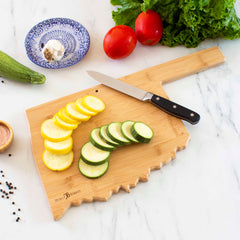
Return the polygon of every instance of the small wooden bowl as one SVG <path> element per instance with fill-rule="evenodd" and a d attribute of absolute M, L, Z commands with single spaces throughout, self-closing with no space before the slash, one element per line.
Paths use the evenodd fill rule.
<path fill-rule="evenodd" d="M 5 122 L 0 120 L 0 127 L 1 125 L 7 129 L 8 129 L 10 134 L 8 139 L 7 142 L 2 145 L 0 145 L 0 153 L 4 152 L 7 148 L 9 148 L 13 140 L 14 135 L 13 131 L 11 127 L 8 123 Z"/>

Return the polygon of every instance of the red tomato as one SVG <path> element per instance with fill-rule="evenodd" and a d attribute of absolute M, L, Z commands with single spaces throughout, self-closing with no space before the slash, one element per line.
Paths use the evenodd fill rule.
<path fill-rule="evenodd" d="M 148 10 L 145 12 L 143 12 L 139 14 L 135 22 L 135 32 L 138 40 L 141 44 L 146 45 L 153 45 L 159 42 L 162 36 L 163 30 L 163 26 L 161 18 L 158 13 L 152 10 Z"/>
<path fill-rule="evenodd" d="M 121 59 L 126 57 L 130 55 L 136 46 L 137 40 L 135 33 L 133 29 L 127 26 L 123 25 L 119 25 L 110 29 L 107 33 L 104 38 L 103 44 L 104 50 L 107 55 L 108 56 L 113 59 Z"/>

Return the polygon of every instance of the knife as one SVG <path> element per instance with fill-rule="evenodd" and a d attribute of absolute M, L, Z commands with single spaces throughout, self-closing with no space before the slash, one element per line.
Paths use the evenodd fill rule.
<path fill-rule="evenodd" d="M 150 92 L 145 91 L 136 87 L 126 83 L 119 80 L 98 72 L 92 71 L 87 71 L 88 75 L 99 82 L 109 87 L 126 94 L 137 99 L 145 102 L 149 101 L 155 106 L 171 115 L 184 120 L 192 124 L 196 124 L 198 123 L 200 119 L 200 115 L 197 113 L 191 110 L 171 101 L 167 99 Z"/>

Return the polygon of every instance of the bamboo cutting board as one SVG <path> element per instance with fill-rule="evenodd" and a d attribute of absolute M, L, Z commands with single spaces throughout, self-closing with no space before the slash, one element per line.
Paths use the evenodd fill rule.
<path fill-rule="evenodd" d="M 147 181 L 151 170 L 159 169 L 165 164 L 175 158 L 176 152 L 185 148 L 190 138 L 189 134 L 182 121 L 163 112 L 149 103 L 144 103 L 107 87 L 99 85 L 94 87 L 26 110 L 30 128 L 33 154 L 52 212 L 54 219 L 57 220 L 63 216 L 70 206 L 77 206 L 84 202 L 101 201 L 105 201 L 109 199 L 113 193 L 117 193 L 121 188 L 127 192 L 140 181 Z M 89 94 L 97 96 L 104 101 L 106 108 L 103 112 L 93 117 L 87 122 L 80 124 L 78 128 L 73 132 L 74 148 L 74 162 L 70 168 L 62 172 L 55 172 L 48 169 L 42 162 L 42 154 L 44 150 L 44 142 L 40 132 L 40 128 L 43 121 L 50 118 L 63 107 L 68 103 Z M 88 141 L 91 129 L 113 122 L 127 120 L 142 121 L 151 126 L 154 132 L 154 137 L 149 144 L 134 144 L 127 146 L 121 147 L 111 153 L 109 168 L 107 173 L 102 177 L 98 179 L 89 179 L 81 175 L 78 169 L 78 161 L 82 145 Z M 224 62 L 224 57 L 218 47 L 214 47 L 153 67 L 147 69 L 121 78 L 121 80 L 146 90 L 168 98 L 161 84 L 175 80 L 207 69 L 218 65 Z"/>

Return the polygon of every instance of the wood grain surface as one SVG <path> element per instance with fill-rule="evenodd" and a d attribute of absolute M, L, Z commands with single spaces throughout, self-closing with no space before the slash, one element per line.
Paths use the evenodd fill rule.
<path fill-rule="evenodd" d="M 147 181 L 151 170 L 158 169 L 170 161 L 175 158 L 176 152 L 185 148 L 190 138 L 190 136 L 182 121 L 169 115 L 150 104 L 142 102 L 102 85 L 99 85 L 92 88 L 60 98 L 32 108 L 26 111 L 30 129 L 33 155 L 55 220 L 61 218 L 71 205 L 77 206 L 84 202 L 101 201 L 105 201 L 109 199 L 113 193 L 117 193 L 121 189 L 129 192 L 131 188 L 136 186 L 139 181 Z M 70 168 L 62 172 L 55 172 L 48 169 L 43 163 L 42 158 L 42 154 L 44 150 L 44 141 L 41 135 L 40 128 L 43 121 L 50 118 L 63 107 L 68 103 L 89 94 L 97 96 L 104 101 L 106 108 L 103 112 L 93 117 L 87 122 L 82 123 L 73 133 L 74 147 L 74 162 Z M 127 120 L 142 121 L 151 126 L 154 132 L 154 137 L 149 144 L 133 144 L 128 146 L 120 147 L 111 153 L 109 162 L 110 164 L 107 173 L 101 178 L 92 180 L 81 175 L 78 169 L 78 161 L 82 145 L 88 141 L 90 132 L 94 128 L 113 122 Z M 219 48 L 214 47 L 156 66 L 141 71 L 124 77 L 119 79 L 148 91 L 150 91 L 167 98 L 167 96 L 161 84 L 175 80 L 207 69 L 218 65 L 224 62 L 224 57 Z"/>

